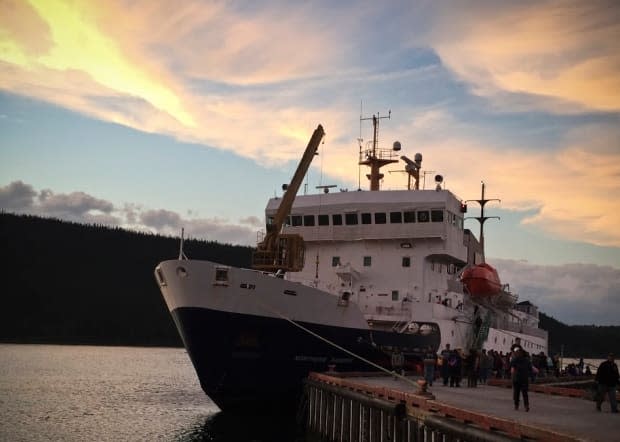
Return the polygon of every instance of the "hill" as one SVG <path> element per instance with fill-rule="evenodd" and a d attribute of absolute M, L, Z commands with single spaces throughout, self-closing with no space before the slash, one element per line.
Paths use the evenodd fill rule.
<path fill-rule="evenodd" d="M 153 275 L 154 268 L 161 260 L 178 257 L 179 239 L 99 226 L 90 226 L 31 216 L 20 216 L 2 213 L 0 217 L 0 253 L 2 273 L 2 308 L 0 312 L 0 340 L 7 342 L 74 343 L 131 345 L 182 346 L 181 342 Z M 251 248 L 188 239 L 183 247 L 186 255 L 193 258 L 215 260 L 224 264 L 250 266 Z"/>
<path fill-rule="evenodd" d="M 153 275 L 154 268 L 160 261 L 178 256 L 179 242 L 177 238 L 128 231 L 123 229 L 79 224 L 38 217 L 0 213 L 0 252 L 2 275 L 2 309 L 0 313 L 0 342 L 78 343 L 121 345 L 181 346 L 181 342 Z M 560 353 L 562 347 L 565 356 L 597 358 L 604 357 L 612 344 L 618 347 L 620 340 L 620 327 L 600 326 L 569 326 L 541 312 L 541 326 L 549 332 L 550 354 Z M 251 248 L 196 240 L 186 240 L 184 248 L 186 255 L 194 259 L 206 259 L 233 266 L 250 267 Z"/>

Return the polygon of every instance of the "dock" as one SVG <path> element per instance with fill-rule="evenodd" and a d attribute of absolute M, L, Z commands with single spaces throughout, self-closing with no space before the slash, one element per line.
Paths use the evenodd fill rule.
<path fill-rule="evenodd" d="M 343 373 L 311 373 L 305 382 L 304 417 L 308 432 L 322 441 L 361 442 L 467 441 L 509 441 L 522 440 L 545 441 L 620 441 L 620 415 L 610 413 L 609 402 L 603 403 L 603 412 L 597 412 L 593 401 L 587 398 L 587 390 L 534 384 L 530 386 L 530 411 L 515 410 L 509 380 L 493 380 L 487 385 L 479 385 L 475 388 L 444 386 L 440 379 L 428 388 L 418 375 L 402 379 L 378 374 Z"/>

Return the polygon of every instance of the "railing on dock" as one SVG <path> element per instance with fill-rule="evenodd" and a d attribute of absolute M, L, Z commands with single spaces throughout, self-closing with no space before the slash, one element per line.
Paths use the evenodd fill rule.
<path fill-rule="evenodd" d="M 311 373 L 305 383 L 303 400 L 305 413 L 304 418 L 310 440 L 337 442 L 435 442 L 470 441 L 491 442 L 529 440 L 562 441 L 576 440 L 559 433 L 487 415 L 478 414 L 473 412 L 433 401 L 434 397 L 410 393 L 383 387 L 374 387 L 337 374 L 328 374 Z"/>

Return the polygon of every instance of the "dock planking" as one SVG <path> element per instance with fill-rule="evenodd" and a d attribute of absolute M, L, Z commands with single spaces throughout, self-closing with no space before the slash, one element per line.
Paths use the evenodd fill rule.
<path fill-rule="evenodd" d="M 434 440 L 502 440 L 531 440 L 560 441 L 575 440 L 598 441 L 620 441 L 620 415 L 610 413 L 609 404 L 605 402 L 602 412 L 596 412 L 594 402 L 576 396 L 571 390 L 540 387 L 530 393 L 530 411 L 515 410 L 512 400 L 512 391 L 505 387 L 508 383 L 500 382 L 495 385 L 480 385 L 476 388 L 442 386 L 441 381 L 428 388 L 429 395 L 420 395 L 420 389 L 413 383 L 387 376 L 338 373 L 311 373 L 308 379 L 315 396 L 317 391 L 324 390 L 334 404 L 321 411 L 321 404 L 313 403 L 317 413 L 330 421 L 321 428 L 329 428 L 333 437 L 328 436 L 326 440 L 373 440 L 410 441 L 427 440 L 429 433 L 434 433 Z M 355 435 L 351 429 L 356 426 L 362 430 Z M 397 405 L 405 406 L 404 412 L 399 410 Z M 369 403 L 365 400 L 375 400 L 376 404 Z M 364 438 L 366 434 L 376 437 Z M 444 434 L 444 439 L 436 437 Z"/>

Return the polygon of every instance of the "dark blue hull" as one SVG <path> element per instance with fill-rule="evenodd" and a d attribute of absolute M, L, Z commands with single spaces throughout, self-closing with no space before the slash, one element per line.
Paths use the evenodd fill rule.
<path fill-rule="evenodd" d="M 197 373 L 203 390 L 221 409 L 241 408 L 255 404 L 265 405 L 272 401 L 275 405 L 286 403 L 301 392 L 302 381 L 310 371 L 326 371 L 329 365 L 334 364 L 336 371 L 376 371 L 376 368 L 342 351 L 283 319 L 238 314 L 198 308 L 175 308 L 172 315 Z M 406 368 L 413 369 L 423 351 L 429 346 L 436 352 L 440 342 L 439 328 L 434 323 L 426 328 L 426 334 L 405 334 L 301 323 L 301 325 L 322 337 L 360 356 L 389 369 L 392 348 L 399 347 L 406 356 Z"/>

